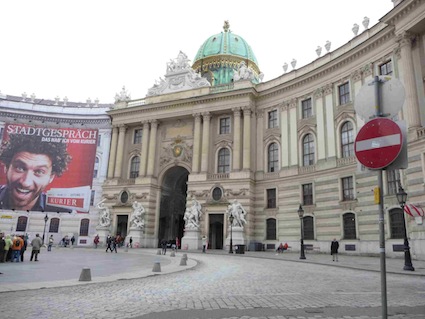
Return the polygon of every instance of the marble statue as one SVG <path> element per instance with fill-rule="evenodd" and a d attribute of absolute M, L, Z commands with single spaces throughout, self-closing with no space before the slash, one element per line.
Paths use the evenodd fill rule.
<path fill-rule="evenodd" d="M 111 218 L 109 208 L 103 203 L 107 200 L 105 199 L 104 199 L 97 204 L 97 208 L 99 209 L 99 226 L 104 227 L 109 227 L 111 224 Z"/>
<path fill-rule="evenodd" d="M 130 227 L 134 227 L 136 228 L 143 229 L 145 224 L 144 219 L 145 210 L 141 203 L 134 201 L 132 205 L 133 209 L 133 212 L 130 219 Z"/>
<path fill-rule="evenodd" d="M 199 223 L 202 212 L 202 207 L 200 203 L 195 199 L 192 199 L 192 203 L 191 207 L 188 207 L 184 215 L 185 225 L 185 229 L 199 229 Z"/>
<path fill-rule="evenodd" d="M 245 218 L 247 214 L 247 213 L 241 204 L 235 199 L 234 199 L 232 203 L 228 205 L 228 207 L 226 213 L 228 216 L 228 218 L 231 214 L 234 218 L 232 225 L 234 227 L 243 227 L 247 222 Z"/>

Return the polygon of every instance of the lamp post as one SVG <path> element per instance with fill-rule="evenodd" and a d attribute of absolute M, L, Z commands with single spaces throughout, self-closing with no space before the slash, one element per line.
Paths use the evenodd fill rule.
<path fill-rule="evenodd" d="M 399 189 L 396 195 L 399 204 L 402 210 L 404 235 L 404 265 L 403 270 L 413 271 L 415 270 L 412 264 L 410 250 L 407 234 L 407 229 L 405 220 L 405 216 L 404 209 L 407 199 L 407 194 L 404 190 L 401 185 L 401 183 L 399 183 Z"/>
<path fill-rule="evenodd" d="M 48 217 L 47 212 L 44 218 L 45 223 L 44 227 L 43 236 L 43 246 L 44 244 L 45 236 L 46 226 L 48 219 Z"/>
<path fill-rule="evenodd" d="M 233 254 L 233 247 L 232 234 L 232 230 L 234 218 L 233 214 L 231 213 L 229 217 L 230 227 L 230 241 L 229 254 Z"/>
<path fill-rule="evenodd" d="M 299 219 L 300 217 L 301 227 L 301 245 L 300 258 L 298 259 L 306 259 L 304 249 L 304 232 L 303 219 L 304 211 L 301 205 L 301 203 L 298 210 Z"/>

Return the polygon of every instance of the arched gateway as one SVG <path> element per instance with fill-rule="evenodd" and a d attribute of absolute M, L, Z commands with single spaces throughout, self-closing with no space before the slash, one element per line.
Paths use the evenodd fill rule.
<path fill-rule="evenodd" d="M 169 169 L 164 176 L 161 187 L 160 212 L 159 220 L 158 245 L 162 239 L 169 241 L 175 240 L 177 237 L 180 241 L 182 239 L 184 227 L 184 222 L 183 218 L 186 207 L 187 188 L 187 184 L 189 172 L 183 167 L 176 166 Z"/>

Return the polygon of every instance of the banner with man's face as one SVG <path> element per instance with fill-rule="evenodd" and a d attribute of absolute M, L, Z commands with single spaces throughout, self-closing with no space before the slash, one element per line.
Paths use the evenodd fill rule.
<path fill-rule="evenodd" d="M 89 208 L 98 133 L 98 129 L 68 128 L 56 128 L 32 126 L 21 124 L 9 124 L 5 126 L 2 144 L 0 150 L 0 208 L 7 209 L 42 211 L 69 211 L 88 212 Z"/>

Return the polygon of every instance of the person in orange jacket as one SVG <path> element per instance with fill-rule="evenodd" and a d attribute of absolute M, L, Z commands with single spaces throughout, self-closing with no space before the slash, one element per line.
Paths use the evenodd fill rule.
<path fill-rule="evenodd" d="M 21 249 L 22 249 L 24 245 L 24 241 L 18 236 L 14 236 L 12 244 L 12 257 L 11 262 L 14 262 L 15 258 L 17 263 L 21 261 Z"/>

